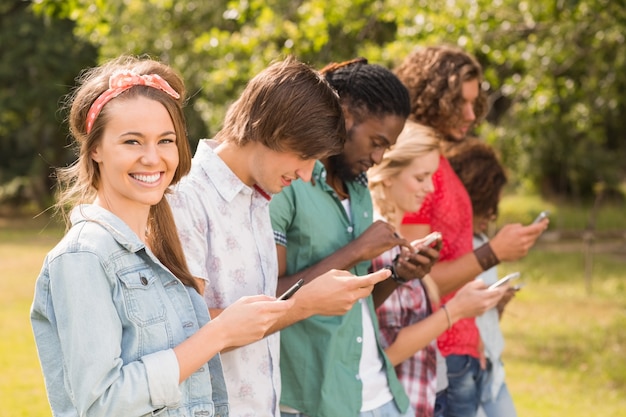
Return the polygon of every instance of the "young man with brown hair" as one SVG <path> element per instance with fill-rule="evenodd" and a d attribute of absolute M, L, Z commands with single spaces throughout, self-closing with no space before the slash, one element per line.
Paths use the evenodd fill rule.
<path fill-rule="evenodd" d="M 223 127 L 213 140 L 200 140 L 190 174 L 181 181 L 170 200 L 191 272 L 206 281 L 204 297 L 213 318 L 239 297 L 259 294 L 276 295 L 278 271 L 277 258 L 269 214 L 269 204 L 273 194 L 278 193 L 296 179 L 310 180 L 316 159 L 340 152 L 345 140 L 344 120 L 336 93 L 314 69 L 292 58 L 271 65 L 250 81 L 237 101 L 229 108 Z M 274 333 L 258 342 L 221 354 L 229 397 L 230 415 L 237 417 L 255 416 L 277 417 L 281 386 L 279 367 L 279 334 Z M 359 278 L 345 271 L 331 271 L 322 275 L 315 284 L 306 285 L 293 297 L 294 304 L 287 319 L 271 331 L 276 331 L 298 319 L 317 314 L 340 314 L 350 308 L 355 299 L 369 294 L 377 280 L 386 278 L 388 272 Z"/>

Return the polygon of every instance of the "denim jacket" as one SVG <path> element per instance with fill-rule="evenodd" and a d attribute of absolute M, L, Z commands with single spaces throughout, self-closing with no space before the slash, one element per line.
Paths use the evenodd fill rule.
<path fill-rule="evenodd" d="M 184 286 L 152 253 L 126 224 L 110 212 L 95 205 L 84 205 L 74 208 L 71 217 L 72 227 L 57 246 L 47 255 L 36 283 L 35 294 L 31 310 L 31 321 L 51 408 L 55 416 L 228 416 L 227 396 L 219 354 L 179 385 L 178 363 L 172 348 L 184 341 L 210 320 L 204 299 L 192 289 Z"/>

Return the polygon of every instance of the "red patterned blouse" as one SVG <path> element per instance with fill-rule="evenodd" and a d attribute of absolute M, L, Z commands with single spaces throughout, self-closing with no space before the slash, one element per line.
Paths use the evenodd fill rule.
<path fill-rule="evenodd" d="M 442 262 L 454 260 L 473 250 L 472 239 L 472 208 L 468 193 L 445 157 L 441 156 L 439 168 L 433 176 L 433 181 L 435 190 L 426 198 L 418 212 L 406 214 L 403 220 L 403 224 L 429 224 L 432 231 L 442 232 L 443 244 L 438 262 Z M 443 333 L 438 339 L 438 346 L 442 355 L 447 356 L 452 354 L 461 355 L 469 355 L 478 358 L 479 354 L 478 349 L 479 335 L 474 318 L 460 320 L 453 325 L 451 329 Z M 454 292 L 442 297 L 443 304 L 453 297 L 456 292 Z"/>

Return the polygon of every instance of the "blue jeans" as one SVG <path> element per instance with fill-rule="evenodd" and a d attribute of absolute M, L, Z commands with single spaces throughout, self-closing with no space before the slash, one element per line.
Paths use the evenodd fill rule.
<path fill-rule="evenodd" d="M 477 417 L 497 417 L 501 416 L 512 417 L 517 417 L 517 415 L 511 395 L 505 382 L 501 387 L 495 400 L 481 402 L 477 415 Z"/>
<path fill-rule="evenodd" d="M 415 412 L 409 405 L 409 409 L 404 413 L 401 413 L 396 406 L 393 400 L 375 409 L 359 413 L 359 417 L 415 417 Z M 304 414 L 300 413 L 296 414 L 281 412 L 281 417 L 309 417 Z"/>
<path fill-rule="evenodd" d="M 437 392 L 436 397 L 434 409 L 434 417 L 445 417 L 446 408 L 446 401 L 447 389 L 444 389 L 444 390 Z"/>
<path fill-rule="evenodd" d="M 446 357 L 446 363 L 448 371 L 447 375 L 449 384 L 447 389 L 445 417 L 475 417 L 480 402 L 480 398 L 482 391 L 482 384 L 485 372 L 480 368 L 480 364 L 478 359 L 468 355 L 450 355 Z"/>

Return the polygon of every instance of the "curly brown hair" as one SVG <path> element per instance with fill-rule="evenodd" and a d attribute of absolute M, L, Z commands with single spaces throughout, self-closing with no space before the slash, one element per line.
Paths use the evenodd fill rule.
<path fill-rule="evenodd" d="M 507 182 L 507 177 L 504 169 L 496 153 L 492 147 L 475 137 L 464 141 L 455 143 L 445 150 L 445 154 L 451 165 L 468 192 L 472 204 L 474 215 L 483 216 L 497 215 L 500 196 L 502 189 Z"/>
<path fill-rule="evenodd" d="M 461 49 L 453 46 L 443 45 L 415 49 L 394 71 L 398 78 L 402 81 L 409 91 L 411 102 L 411 119 L 434 128 L 441 132 L 445 132 L 449 127 L 458 125 L 461 120 L 462 84 L 467 81 L 477 80 L 480 87 L 483 77 L 482 68 L 476 59 Z M 479 88 L 479 95 L 474 104 L 474 112 L 476 116 L 476 121 L 480 121 L 487 113 L 487 104 L 485 95 Z"/>

